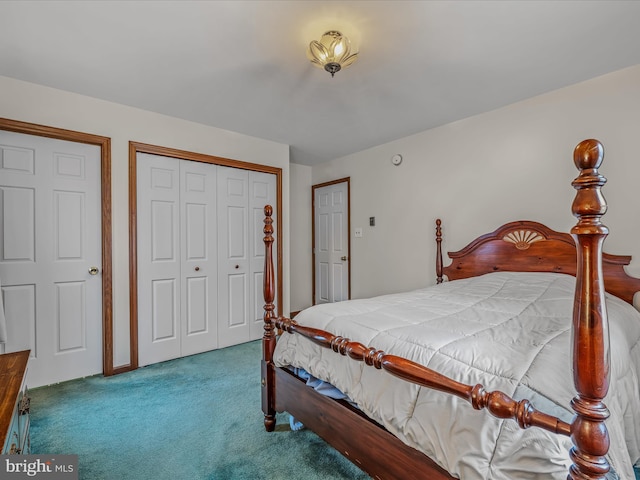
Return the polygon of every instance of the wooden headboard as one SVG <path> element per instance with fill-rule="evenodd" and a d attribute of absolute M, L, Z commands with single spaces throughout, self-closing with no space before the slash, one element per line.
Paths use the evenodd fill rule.
<path fill-rule="evenodd" d="M 478 237 L 461 250 L 447 253 L 452 263 L 446 267 L 442 267 L 441 232 L 441 222 L 438 218 L 436 225 L 437 259 L 436 265 L 437 282 L 441 284 L 444 274 L 450 280 L 461 279 L 499 271 L 552 272 L 569 274 L 576 277 L 577 261 L 577 253 L 574 239 L 570 234 L 555 231 L 540 223 L 531 221 L 518 221 L 507 223 L 494 231 Z M 628 302 L 633 303 L 634 294 L 640 290 L 640 279 L 629 276 L 623 268 L 631 262 L 631 256 L 614 255 L 603 253 L 602 264 L 605 287 L 606 291 Z"/>

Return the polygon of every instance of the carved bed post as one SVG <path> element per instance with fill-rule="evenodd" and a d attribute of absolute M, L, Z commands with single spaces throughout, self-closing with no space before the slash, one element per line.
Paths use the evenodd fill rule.
<path fill-rule="evenodd" d="M 273 431 L 275 427 L 275 382 L 273 361 L 273 354 L 276 343 L 276 338 L 273 321 L 276 316 L 274 312 L 275 308 L 274 302 L 275 294 L 275 278 L 272 254 L 273 232 L 272 206 L 268 205 L 264 208 L 265 219 L 264 224 L 265 263 L 263 278 L 263 293 L 265 302 L 264 309 L 264 331 L 262 343 L 263 352 L 261 384 L 262 388 L 262 408 L 264 415 L 264 424 L 267 431 Z"/>
<path fill-rule="evenodd" d="M 577 192 L 571 211 L 579 220 L 571 231 L 576 242 L 578 254 L 573 320 L 573 369 L 574 383 L 577 393 L 571 403 L 576 414 L 571 425 L 571 436 L 574 446 L 570 453 L 573 464 L 570 469 L 568 479 L 582 479 L 587 480 L 604 479 L 610 467 L 605 457 L 609 448 L 609 437 L 605 422 L 610 413 L 603 401 L 609 388 L 610 361 L 608 321 L 605 303 L 605 293 L 602 275 L 602 245 L 609 229 L 600 222 L 606 210 L 606 204 L 600 190 L 607 180 L 597 172 L 603 158 L 603 146 L 596 140 L 586 140 L 577 145 L 574 152 L 574 163 L 581 173 L 572 183 Z"/>
<path fill-rule="evenodd" d="M 437 284 L 441 284 L 443 281 L 443 269 L 442 246 L 441 248 L 442 239 L 441 220 L 436 218 L 436 264 Z"/>

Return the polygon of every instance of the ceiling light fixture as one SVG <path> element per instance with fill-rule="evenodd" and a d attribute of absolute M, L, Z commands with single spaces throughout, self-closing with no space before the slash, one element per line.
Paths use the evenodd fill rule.
<path fill-rule="evenodd" d="M 321 38 L 319 42 L 315 40 L 311 42 L 307 51 L 307 56 L 314 65 L 327 71 L 333 77 L 335 73 L 352 64 L 357 58 L 358 52 L 352 53 L 349 39 L 337 31 L 327 31 Z"/>

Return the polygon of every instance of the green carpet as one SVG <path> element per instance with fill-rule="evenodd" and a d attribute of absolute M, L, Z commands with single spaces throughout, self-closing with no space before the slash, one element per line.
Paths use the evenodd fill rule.
<path fill-rule="evenodd" d="M 210 479 L 238 480 L 247 479 L 364 479 L 368 477 L 309 430 L 290 432 L 287 414 L 279 415 L 276 432 L 265 433 L 260 403 L 260 373 L 261 341 L 236 346 L 157 364 L 108 378 L 97 376 L 31 390 L 31 435 L 32 453 L 53 454 L 77 454 L 79 458 L 79 478 L 85 480 L 187 480 Z"/>
<path fill-rule="evenodd" d="M 275 433 L 265 433 L 260 405 L 260 373 L 261 343 L 257 341 L 158 364 L 109 378 L 97 376 L 31 390 L 31 431 L 32 453 L 55 454 L 77 454 L 79 458 L 79 479 L 84 480 L 206 480 L 349 479 L 364 479 L 368 477 L 309 430 L 290 432 L 287 414 L 279 415 Z"/>

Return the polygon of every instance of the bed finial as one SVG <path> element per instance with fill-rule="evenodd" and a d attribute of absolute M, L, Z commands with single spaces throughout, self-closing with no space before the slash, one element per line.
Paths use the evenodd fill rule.
<path fill-rule="evenodd" d="M 604 155 L 604 150 L 602 145 L 598 140 L 592 139 L 587 139 L 579 143 L 574 150 L 574 162 L 577 168 L 581 170 L 593 168 L 599 168 L 602 162 Z"/>
<path fill-rule="evenodd" d="M 572 183 L 577 192 L 572 208 L 573 215 L 579 218 L 578 226 L 583 225 L 601 225 L 600 217 L 606 213 L 606 202 L 599 189 L 606 183 L 606 178 L 598 173 L 598 169 L 603 161 L 604 151 L 602 144 L 598 140 L 590 139 L 579 142 L 574 151 L 574 163 L 581 173 Z M 607 227 L 602 226 L 604 234 L 608 233 Z"/>
<path fill-rule="evenodd" d="M 441 248 L 442 238 L 441 219 L 436 219 L 436 266 L 437 284 L 441 284 L 443 281 L 443 269 L 442 246 Z"/>
<path fill-rule="evenodd" d="M 602 144 L 598 140 L 589 139 L 578 144 L 574 151 L 574 162 L 580 173 L 572 184 L 577 191 L 571 210 L 579 222 L 570 230 L 577 244 L 577 269 L 573 319 L 573 377 L 577 394 L 571 402 L 572 407 L 576 414 L 571 424 L 572 440 L 575 445 L 570 454 L 573 464 L 570 469 L 568 479 L 604 479 L 610 467 L 605 457 L 608 451 L 610 442 L 605 420 L 609 417 L 609 412 L 603 401 L 608 391 L 610 365 L 609 336 L 602 270 L 602 245 L 609 229 L 600 222 L 608 207 L 600 190 L 607 180 L 597 172 L 604 156 Z"/>

